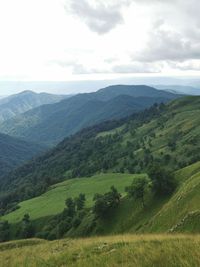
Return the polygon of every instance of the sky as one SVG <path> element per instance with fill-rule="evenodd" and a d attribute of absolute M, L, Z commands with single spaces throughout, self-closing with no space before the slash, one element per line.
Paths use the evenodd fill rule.
<path fill-rule="evenodd" d="M 112 79 L 117 77 L 142 76 L 148 77 L 161 76 L 199 76 L 200 72 L 200 18 L 199 14 L 200 0 L 88 0 L 0 0 L 0 81 L 67 81 L 100 80 Z"/>

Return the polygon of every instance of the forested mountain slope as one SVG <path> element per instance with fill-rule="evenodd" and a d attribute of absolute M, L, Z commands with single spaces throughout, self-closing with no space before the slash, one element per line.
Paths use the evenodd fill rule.
<path fill-rule="evenodd" d="M 0 177 L 5 176 L 9 172 L 15 168 L 21 165 L 34 156 L 35 156 L 41 152 L 44 151 L 45 147 L 40 146 L 36 144 L 25 142 L 19 139 L 14 138 L 7 135 L 1 134 L 0 135 Z"/>
<path fill-rule="evenodd" d="M 92 127 L 86 129 L 73 136 L 66 139 L 55 148 L 43 156 L 36 159 L 20 168 L 6 178 L 0 189 L 9 192 L 9 194 L 2 203 L 12 199 L 17 201 L 35 196 L 45 191 L 48 186 L 66 178 L 89 176 L 99 172 L 127 172 L 132 173 L 145 172 L 154 162 L 171 170 L 177 170 L 183 167 L 198 161 L 200 158 L 199 154 L 200 142 L 199 138 L 200 128 L 200 97 L 188 97 L 176 100 L 166 105 L 155 106 L 146 111 L 133 115 L 125 120 L 108 122 Z M 13 188 L 17 188 L 14 195 Z"/>

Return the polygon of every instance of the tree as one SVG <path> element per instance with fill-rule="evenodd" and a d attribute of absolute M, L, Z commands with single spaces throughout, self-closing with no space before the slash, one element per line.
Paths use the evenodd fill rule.
<path fill-rule="evenodd" d="M 61 221 L 60 221 L 57 227 L 57 234 L 58 238 L 62 237 L 64 234 L 65 233 L 70 229 L 72 225 L 70 220 L 63 220 Z"/>
<path fill-rule="evenodd" d="M 145 207 L 145 203 L 144 199 L 145 195 L 149 188 L 151 188 L 151 180 L 147 177 L 136 177 L 133 181 L 131 185 L 126 187 L 125 190 L 128 194 L 130 197 L 141 200 L 143 207 Z"/>
<path fill-rule="evenodd" d="M 85 196 L 85 194 L 81 194 L 83 193 L 79 194 L 79 196 L 75 199 L 75 203 L 77 208 L 77 210 L 82 210 L 84 208 L 86 199 Z"/>
<path fill-rule="evenodd" d="M 66 206 L 67 206 L 67 210 L 68 216 L 73 217 L 75 214 L 75 201 L 71 198 L 67 198 L 65 202 Z"/>
<path fill-rule="evenodd" d="M 102 218 L 106 216 L 111 209 L 115 208 L 119 205 L 120 201 L 121 195 L 113 185 L 110 189 L 111 190 L 103 195 L 99 194 L 95 194 L 94 199 L 95 203 L 93 208 L 93 212 L 95 213 L 97 217 L 101 217 Z"/>
<path fill-rule="evenodd" d="M 24 216 L 22 220 L 24 223 L 30 223 L 30 218 L 29 214 L 24 214 Z"/>
<path fill-rule="evenodd" d="M 114 186 L 111 186 L 110 191 L 108 194 L 110 205 L 112 207 L 118 206 L 119 202 L 120 204 L 121 195 Z"/>
<path fill-rule="evenodd" d="M 3 221 L 1 222 L 0 223 L 0 242 L 8 241 L 9 240 L 10 230 L 10 226 L 8 222 L 9 221 Z"/>
<path fill-rule="evenodd" d="M 20 235 L 23 238 L 30 238 L 34 236 L 34 228 L 30 220 L 30 218 L 29 214 L 25 214 L 22 220 Z"/>
<path fill-rule="evenodd" d="M 154 165 L 149 169 L 148 174 L 152 182 L 152 188 L 156 195 L 166 195 L 170 194 L 175 190 L 176 186 L 176 182 L 174 177 L 173 174 L 163 168 L 162 168 L 158 165 Z"/>

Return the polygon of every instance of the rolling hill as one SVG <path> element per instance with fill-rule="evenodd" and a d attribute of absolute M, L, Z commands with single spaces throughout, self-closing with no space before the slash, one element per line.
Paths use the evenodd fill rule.
<path fill-rule="evenodd" d="M 0 122 L 3 122 L 15 116 L 23 113 L 29 110 L 45 104 L 49 104 L 53 103 L 58 102 L 68 96 L 55 95 L 46 93 L 36 93 L 32 91 L 23 91 L 23 92 L 0 99 Z"/>
<path fill-rule="evenodd" d="M 93 93 L 84 94 L 80 94 L 51 105 L 45 105 L 31 110 L 13 118 L 0 125 L 0 131 L 4 133 L 31 141 L 44 143 L 50 145 L 58 143 L 68 136 L 75 133 L 85 127 L 90 126 L 103 121 L 114 119 L 119 119 L 127 116 L 131 114 L 145 109 L 156 103 L 166 102 L 179 97 L 179 95 L 145 86 L 132 86 L 118 85 L 105 88 Z"/>

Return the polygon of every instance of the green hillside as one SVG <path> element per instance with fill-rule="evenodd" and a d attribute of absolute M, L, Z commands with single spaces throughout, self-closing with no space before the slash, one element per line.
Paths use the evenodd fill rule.
<path fill-rule="evenodd" d="M 198 223 L 200 214 L 200 202 L 199 197 L 200 187 L 200 162 L 197 163 L 182 169 L 176 173 L 176 179 L 178 182 L 178 187 L 172 196 L 157 197 L 150 193 L 145 198 L 145 207 L 142 206 L 141 201 L 130 199 L 125 194 L 118 208 L 111 213 L 107 218 L 99 221 L 98 230 L 99 228 L 101 234 L 137 233 L 151 233 L 184 232 L 192 233 L 199 232 L 200 228 Z M 84 224 L 89 223 L 92 218 L 88 217 L 74 232 L 70 232 L 69 235 L 84 235 Z"/>
<path fill-rule="evenodd" d="M 65 199 L 69 197 L 75 197 L 84 192 L 86 196 L 86 207 L 89 208 L 94 204 L 92 200 L 95 193 L 106 193 L 113 184 L 121 193 L 123 197 L 118 208 L 114 210 L 104 219 L 98 220 L 98 224 L 91 230 L 90 235 L 97 233 L 103 235 L 108 234 L 131 233 L 151 233 L 183 232 L 194 233 L 200 231 L 199 223 L 200 209 L 199 193 L 200 189 L 200 162 L 196 163 L 176 172 L 176 179 L 178 182 L 178 187 L 172 196 L 160 197 L 156 197 L 151 193 L 146 195 L 145 200 L 145 207 L 142 206 L 141 201 L 128 198 L 124 188 L 128 185 L 137 177 L 144 177 L 144 175 L 116 174 L 103 174 L 88 178 L 72 179 L 51 187 L 46 193 L 36 198 L 22 202 L 19 209 L 1 218 L 7 220 L 11 223 L 15 223 L 20 222 L 26 213 L 30 214 L 32 220 L 35 220 L 36 224 L 41 221 L 41 225 L 37 226 L 37 230 L 41 231 L 44 224 L 43 219 L 47 216 L 51 216 L 62 212 L 65 206 Z M 66 234 L 69 236 L 84 236 L 88 225 L 92 225 L 94 218 L 89 212 L 84 218 L 82 222 L 78 227 L 72 229 Z"/>
<path fill-rule="evenodd" d="M 65 207 L 65 202 L 66 198 L 71 197 L 76 198 L 80 193 L 84 193 L 86 196 L 86 206 L 90 208 L 93 204 L 93 198 L 96 193 L 103 193 L 107 192 L 112 185 L 115 185 L 118 190 L 124 195 L 124 188 L 130 184 L 136 175 L 126 174 L 111 173 L 109 174 L 101 174 L 88 178 L 78 178 L 64 181 L 64 182 L 51 186 L 47 192 L 38 197 L 19 203 L 20 208 L 13 212 L 3 217 L 4 220 L 7 220 L 11 223 L 15 223 L 21 221 L 25 213 L 29 213 L 29 214 L 33 220 L 43 217 L 60 213 Z M 142 176 L 141 174 L 137 176 Z"/>
<path fill-rule="evenodd" d="M 114 233 L 134 232 L 142 233 L 151 232 L 155 233 L 172 232 L 182 232 L 195 233 L 200 231 L 199 223 L 200 207 L 199 193 L 200 191 L 200 162 L 197 163 L 182 169 L 176 173 L 176 178 L 179 183 L 176 191 L 172 196 L 164 197 L 155 197 L 151 195 L 147 196 L 146 201 L 146 207 L 143 208 L 140 201 L 134 201 L 125 197 L 116 211 L 114 211 L 108 220 L 101 221 L 102 228 L 103 233 L 109 234 Z"/>
<path fill-rule="evenodd" d="M 19 188 L 27 186 L 26 196 L 23 189 L 16 198 L 17 201 L 29 198 L 38 195 L 48 188 L 49 185 L 54 184 L 66 178 L 66 173 L 69 178 L 89 176 L 102 171 L 107 172 L 119 172 L 132 173 L 145 172 L 153 162 L 166 167 L 172 170 L 177 170 L 193 163 L 197 162 L 200 158 L 199 152 L 200 146 L 199 131 L 200 133 L 200 97 L 186 97 L 172 102 L 165 106 L 155 106 L 146 111 L 133 115 L 125 120 L 104 123 L 86 129 L 71 137 L 67 138 L 56 147 L 43 156 L 18 169 L 13 174 L 9 176 L 1 186 L 2 190 L 7 191 L 13 188 L 13 184 Z M 35 181 L 33 186 L 30 185 Z M 37 187 L 37 190 L 33 189 Z"/>
<path fill-rule="evenodd" d="M 151 108 L 120 121 L 112 121 L 100 124 L 83 130 L 75 135 L 64 140 L 53 150 L 16 170 L 2 185 L 3 190 L 7 190 L 7 196 L 0 198 L 3 211 L 9 211 L 7 204 L 15 205 L 15 202 L 20 202 L 20 208 L 3 217 L 11 222 L 19 222 L 25 213 L 28 213 L 37 225 L 37 231 L 49 239 L 54 239 L 60 237 L 59 230 L 66 217 L 65 213 L 60 213 L 63 209 L 66 198 L 71 197 L 75 198 L 81 193 L 86 193 L 86 211 L 77 224 L 73 225 L 72 218 L 64 236 L 80 236 L 101 234 L 128 233 L 199 232 L 200 202 L 199 196 L 200 186 L 200 158 L 199 154 L 200 144 L 199 134 L 200 130 L 200 97 L 186 97 L 172 102 L 166 105 L 155 105 Z M 137 177 L 136 173 L 147 173 L 154 164 L 174 173 L 177 183 L 176 191 L 169 195 L 157 195 L 151 189 L 144 197 L 145 207 L 140 200 L 128 197 L 124 190 L 126 186 L 131 184 L 132 179 Z M 106 218 L 95 217 L 94 213 L 90 209 L 92 202 L 92 198 L 95 193 L 107 193 L 112 184 L 122 193 L 123 197 L 116 208 L 110 211 Z M 50 219 L 46 223 L 45 216 L 59 214 Z M 57 181 L 66 180 L 56 186 Z M 14 184 L 16 191 L 12 190 Z"/>
<path fill-rule="evenodd" d="M 183 179 L 182 173 L 187 172 L 187 178 L 183 181 L 181 183 L 177 191 L 172 197 L 162 208 L 151 221 L 149 224 L 150 228 L 150 231 L 157 232 L 162 232 L 163 230 L 167 230 L 171 232 L 199 232 L 200 230 L 199 220 L 200 216 L 200 162 L 186 168 L 177 173 L 177 178 L 181 180 Z M 188 173 L 190 170 L 190 174 Z"/>
<path fill-rule="evenodd" d="M 122 235 L 118 236 L 114 236 L 98 237 L 72 240 L 70 239 L 66 239 L 50 242 L 37 239 L 9 242 L 4 244 L 0 244 L 0 258 L 1 266 L 12 267 L 42 267 L 46 266 L 59 267 L 76 267 L 80 266 L 85 267 L 100 267 L 104 266 L 109 267 L 156 267 L 179 267 L 200 266 L 200 259 L 199 254 L 200 240 L 200 236 L 185 235 L 143 235 L 145 236 L 137 235 Z"/>

